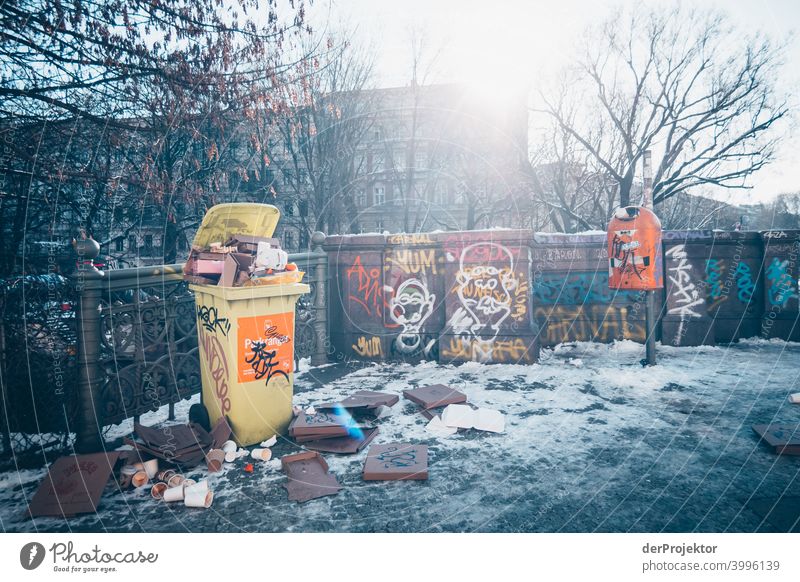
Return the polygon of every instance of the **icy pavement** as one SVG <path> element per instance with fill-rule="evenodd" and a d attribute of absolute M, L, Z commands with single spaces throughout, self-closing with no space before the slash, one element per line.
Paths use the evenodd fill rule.
<path fill-rule="evenodd" d="M 426 482 L 365 482 L 360 478 L 366 452 L 349 456 L 323 455 L 344 488 L 338 495 L 299 504 L 288 501 L 279 461 L 257 463 L 253 474 L 243 472 L 243 460 L 210 477 L 215 494 L 213 507 L 203 511 L 153 501 L 147 492 L 121 494 L 107 487 L 98 514 L 70 519 L 23 519 L 22 512 L 45 470 L 0 474 L 0 524 L 5 531 L 502 531 L 784 531 L 800 529 L 800 457 L 779 457 L 759 442 L 749 426 L 769 422 L 800 423 L 800 406 L 787 403 L 787 394 L 800 391 L 800 344 L 756 340 L 725 347 L 659 348 L 659 366 L 642 369 L 643 346 L 626 341 L 611 345 L 577 343 L 543 351 L 540 365 L 490 365 L 386 364 L 356 367 L 339 364 L 303 372 L 296 380 L 295 403 L 303 406 L 344 397 L 358 388 L 399 392 L 404 389 L 434 383 L 446 383 L 466 393 L 472 403 L 505 412 L 505 434 L 472 431 L 438 439 L 425 431 L 426 420 L 412 403 L 402 398 L 390 416 L 377 420 L 380 432 L 373 443 L 404 441 L 429 444 L 430 479 Z M 274 448 L 275 458 L 299 450 L 292 442 L 282 441 Z M 142 419 L 147 424 L 163 418 L 163 411 Z M 177 419 L 184 419 L 188 403 L 180 403 Z M 191 472 L 195 478 L 206 476 L 204 467 Z"/>

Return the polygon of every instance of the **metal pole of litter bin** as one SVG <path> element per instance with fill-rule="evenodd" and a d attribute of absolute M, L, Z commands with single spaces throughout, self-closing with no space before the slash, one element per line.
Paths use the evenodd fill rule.
<path fill-rule="evenodd" d="M 655 313 L 655 290 L 646 291 L 646 343 L 646 357 L 647 365 L 651 366 L 656 364 L 656 356 L 655 335 L 656 329 L 655 322 L 656 318 Z M 649 209 L 653 210 L 653 180 L 652 175 L 651 150 L 646 150 L 643 154 L 643 206 Z"/>
<path fill-rule="evenodd" d="M 79 297 L 77 318 L 78 328 L 78 353 L 77 362 L 79 370 L 78 381 L 79 415 L 77 420 L 75 450 L 79 453 L 89 453 L 103 450 L 101 409 L 98 405 L 98 396 L 101 383 L 100 358 L 100 340 L 101 330 L 100 311 L 104 274 L 93 265 L 92 260 L 99 255 L 100 246 L 90 238 L 76 242 L 76 249 L 79 259 L 78 269 L 72 276 Z"/>

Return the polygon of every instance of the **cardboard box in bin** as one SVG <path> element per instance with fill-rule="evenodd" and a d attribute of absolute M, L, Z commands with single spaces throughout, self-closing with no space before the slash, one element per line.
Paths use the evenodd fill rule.
<path fill-rule="evenodd" d="M 309 285 L 299 283 L 296 270 L 253 276 L 258 242 L 274 245 L 276 241 L 271 238 L 279 218 L 279 210 L 273 206 L 257 204 L 222 204 L 209 209 L 195 237 L 192 254 L 185 270 L 195 296 L 203 401 L 213 425 L 221 416 L 227 416 L 234 438 L 243 446 L 261 442 L 275 434 L 284 434 L 292 418 L 295 304 L 298 297 L 310 291 Z M 219 262 L 219 273 L 201 261 L 209 261 L 208 254 Z M 271 283 L 252 282 L 256 280 L 270 279 Z"/>

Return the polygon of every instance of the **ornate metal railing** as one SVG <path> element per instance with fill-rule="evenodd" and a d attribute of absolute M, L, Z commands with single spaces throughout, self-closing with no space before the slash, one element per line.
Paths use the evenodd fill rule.
<path fill-rule="evenodd" d="M 77 430 L 75 447 L 80 451 L 98 450 L 106 427 L 167 405 L 172 419 L 175 403 L 200 391 L 201 386 L 197 341 L 194 296 L 182 278 L 182 264 L 115 270 L 100 272 L 91 265 L 91 254 L 84 253 L 80 267 L 72 278 L 77 305 L 73 317 L 74 369 L 70 381 L 74 405 L 62 431 Z M 327 361 L 327 255 L 320 249 L 325 237 L 321 232 L 312 237 L 314 252 L 290 254 L 290 260 L 306 273 L 305 281 L 310 284 L 311 294 L 301 297 L 296 306 L 295 359 L 310 357 L 313 366 Z M 10 438 L 15 428 L 4 425 L 3 452 L 16 449 Z"/>

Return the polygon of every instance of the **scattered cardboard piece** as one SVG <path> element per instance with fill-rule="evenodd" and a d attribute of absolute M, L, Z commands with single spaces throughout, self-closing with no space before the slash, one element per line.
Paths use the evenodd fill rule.
<path fill-rule="evenodd" d="M 335 476 L 329 473 L 328 465 L 319 453 L 315 451 L 310 451 L 292 455 L 284 456 L 281 460 L 282 469 L 287 474 L 288 480 L 284 485 L 288 493 L 289 500 L 303 502 L 325 496 L 338 494 L 341 488 Z"/>
<path fill-rule="evenodd" d="M 428 480 L 428 449 L 426 445 L 416 445 L 405 443 L 393 443 L 380 445 L 371 445 L 364 465 L 363 480 Z"/>
<path fill-rule="evenodd" d="M 449 427 L 444 424 L 439 416 L 434 416 L 426 426 L 426 431 L 438 437 L 445 437 L 450 436 L 456 433 L 458 429 L 454 427 Z"/>
<path fill-rule="evenodd" d="M 222 448 L 222 444 L 229 440 L 232 433 L 232 430 L 226 417 L 222 416 L 217 422 L 212 429 L 210 435 L 212 441 L 210 445 L 211 448 Z"/>
<path fill-rule="evenodd" d="M 424 409 L 429 409 L 452 404 L 462 403 L 467 401 L 467 396 L 463 393 L 448 386 L 440 384 L 436 384 L 419 388 L 403 391 L 403 395 L 410 400 L 420 405 Z"/>
<path fill-rule="evenodd" d="M 68 517 L 79 514 L 96 512 L 99 500 L 117 461 L 121 451 L 112 452 L 63 457 L 56 460 L 51 466 L 47 475 L 40 484 L 29 505 L 28 512 L 31 517 L 46 516 Z"/>
<path fill-rule="evenodd" d="M 352 414 L 369 413 L 376 417 L 380 415 L 382 407 L 390 407 L 395 405 L 399 400 L 399 395 L 383 392 L 364 390 L 360 390 L 355 392 L 350 396 L 341 401 L 337 402 L 319 404 L 316 408 L 320 410 L 329 410 L 348 409 Z"/>
<path fill-rule="evenodd" d="M 760 425 L 753 425 L 752 428 L 763 440 L 773 447 L 775 453 L 796 456 L 800 455 L 800 425 L 776 424 L 764 424 Z"/>
<path fill-rule="evenodd" d="M 362 429 L 363 437 L 360 438 L 351 436 L 340 437 L 310 441 L 304 442 L 304 447 L 312 450 L 337 454 L 354 454 L 359 452 L 365 448 L 374 438 L 378 433 L 378 427 Z"/>
<path fill-rule="evenodd" d="M 788 399 L 790 403 L 796 404 L 800 404 L 800 393 L 795 393 L 790 395 L 789 395 Z"/>
<path fill-rule="evenodd" d="M 289 427 L 289 434 L 301 443 L 304 440 L 316 440 L 322 438 L 331 438 L 335 437 L 348 436 L 350 432 L 355 426 L 353 419 L 349 414 L 336 414 L 330 411 L 320 411 L 312 415 L 302 412 L 294 418 Z"/>

